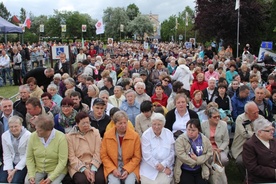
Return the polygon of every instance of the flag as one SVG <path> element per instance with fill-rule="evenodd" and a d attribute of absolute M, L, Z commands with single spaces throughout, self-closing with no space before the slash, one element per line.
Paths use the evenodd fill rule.
<path fill-rule="evenodd" d="M 23 27 L 27 27 L 29 30 L 31 26 L 31 21 L 29 17 L 30 16 L 27 16 L 24 22 Z"/>
<path fill-rule="evenodd" d="M 187 10 L 186 13 L 185 18 L 186 26 L 188 26 L 188 18 L 189 16 Z"/>
<path fill-rule="evenodd" d="M 12 18 L 12 21 L 15 23 L 20 23 L 20 21 L 15 14 Z"/>
<path fill-rule="evenodd" d="M 103 34 L 104 32 L 104 25 L 102 19 L 98 20 L 99 21 L 95 24 L 96 30 L 96 34 L 98 35 L 99 34 Z"/>
<path fill-rule="evenodd" d="M 236 10 L 240 8 L 240 0 L 236 0 L 235 9 Z"/>

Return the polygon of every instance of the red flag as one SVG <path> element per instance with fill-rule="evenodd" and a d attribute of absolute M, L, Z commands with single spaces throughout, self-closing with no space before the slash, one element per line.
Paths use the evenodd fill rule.
<path fill-rule="evenodd" d="M 27 27 L 29 30 L 31 26 L 31 21 L 29 17 L 27 16 L 23 25 L 23 27 Z"/>
<path fill-rule="evenodd" d="M 15 14 L 12 18 L 12 21 L 15 23 L 20 23 L 20 21 Z"/>

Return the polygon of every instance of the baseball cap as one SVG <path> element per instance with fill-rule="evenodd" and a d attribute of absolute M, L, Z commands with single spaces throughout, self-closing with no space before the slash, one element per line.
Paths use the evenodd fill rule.
<path fill-rule="evenodd" d="M 147 74 L 148 76 L 147 71 L 143 70 L 141 72 L 140 70 L 140 75 L 146 75 L 147 77 Z"/>
<path fill-rule="evenodd" d="M 105 105 L 105 104 L 104 100 L 100 98 L 96 98 L 93 102 L 93 106 L 96 105 Z"/>

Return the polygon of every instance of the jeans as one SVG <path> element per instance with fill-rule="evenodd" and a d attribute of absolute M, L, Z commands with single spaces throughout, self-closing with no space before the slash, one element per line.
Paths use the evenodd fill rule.
<path fill-rule="evenodd" d="M 24 180 L 27 173 L 27 169 L 26 166 L 22 169 L 24 170 L 17 170 L 16 173 L 15 173 L 11 183 L 22 184 L 24 184 Z M 7 179 L 8 177 L 8 173 L 7 171 L 3 171 L 3 164 L 0 169 L 0 182 L 3 183 L 8 183 Z"/>
<path fill-rule="evenodd" d="M 11 72 L 10 68 L 2 68 L 1 71 L 3 82 L 4 85 L 6 85 L 6 74 L 7 76 L 7 77 L 10 83 L 11 86 L 12 84 L 12 80 L 10 72 Z"/>

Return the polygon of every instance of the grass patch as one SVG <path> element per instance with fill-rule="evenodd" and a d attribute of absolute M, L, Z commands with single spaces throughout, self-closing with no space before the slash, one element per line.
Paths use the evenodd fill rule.
<path fill-rule="evenodd" d="M 19 92 L 19 86 L 13 86 L 8 85 L 0 87 L 0 96 L 2 96 L 6 98 L 10 98 L 11 97 Z"/>

